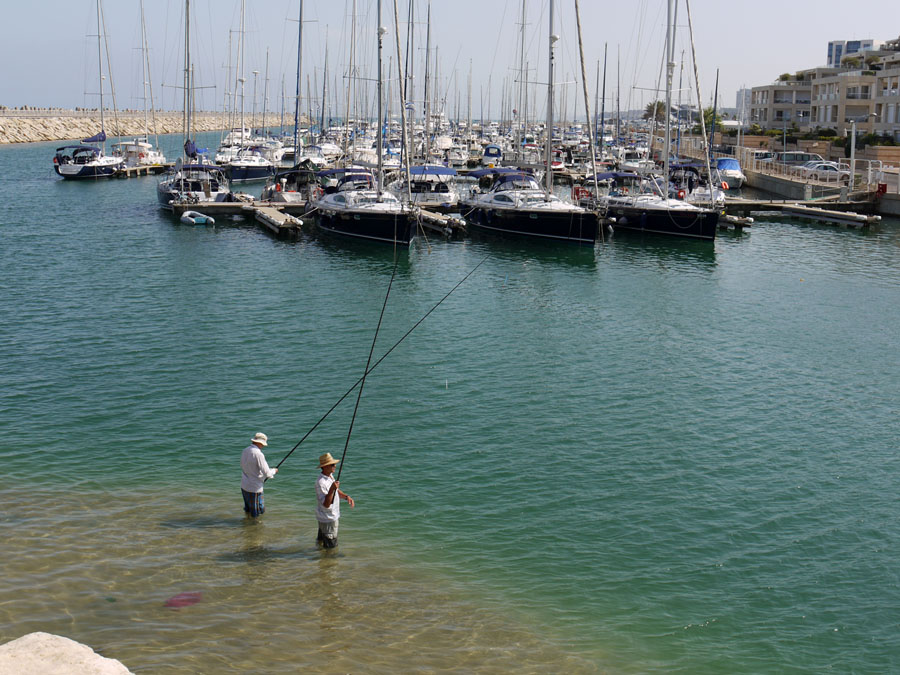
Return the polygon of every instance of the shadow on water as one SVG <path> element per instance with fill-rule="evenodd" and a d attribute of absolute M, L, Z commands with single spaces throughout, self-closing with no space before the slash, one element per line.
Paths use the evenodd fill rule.
<path fill-rule="evenodd" d="M 614 252 L 615 256 L 631 259 L 638 259 L 644 264 L 656 264 L 662 267 L 687 266 L 697 269 L 712 271 L 716 265 L 715 242 L 644 233 L 620 231 L 609 236 L 605 245 L 601 245 L 601 251 Z"/>
<path fill-rule="evenodd" d="M 307 544 L 299 543 L 285 548 L 273 547 L 266 542 L 266 529 L 263 523 L 246 517 L 240 527 L 241 547 L 238 551 L 223 553 L 215 558 L 221 562 L 250 563 L 266 562 L 281 559 L 293 559 L 316 560 L 322 558 L 323 552 L 313 540 Z M 269 536 L 274 536 L 271 530 Z"/>
<path fill-rule="evenodd" d="M 160 523 L 160 527 L 180 529 L 182 528 L 193 529 L 230 528 L 241 525 L 244 519 L 236 517 L 187 517 L 183 518 L 172 518 L 164 520 Z"/>
<path fill-rule="evenodd" d="M 302 238 L 305 242 L 313 245 L 325 255 L 345 261 L 349 260 L 367 266 L 380 266 L 390 272 L 394 264 L 395 247 L 389 243 L 362 240 L 347 236 L 326 232 L 315 226 L 306 229 Z M 411 252 L 409 246 L 400 245 L 396 247 L 397 259 L 397 275 L 407 275 L 410 270 Z M 411 246 L 416 246 L 415 241 Z"/>
<path fill-rule="evenodd" d="M 514 262 L 533 261 L 540 264 L 555 265 L 564 265 L 577 268 L 595 269 L 597 262 L 595 247 L 567 242 L 559 242 L 529 239 L 521 237 L 507 236 L 491 233 L 485 233 L 474 230 L 469 233 L 470 240 L 486 251 L 490 251 L 492 257 Z"/>

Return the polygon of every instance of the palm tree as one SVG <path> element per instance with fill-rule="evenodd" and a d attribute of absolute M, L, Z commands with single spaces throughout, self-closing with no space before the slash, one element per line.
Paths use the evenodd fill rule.
<path fill-rule="evenodd" d="M 656 122 L 663 123 L 665 120 L 665 111 L 666 109 L 664 101 L 656 101 L 648 104 L 642 116 L 643 120 L 652 120 L 655 116 Z"/>

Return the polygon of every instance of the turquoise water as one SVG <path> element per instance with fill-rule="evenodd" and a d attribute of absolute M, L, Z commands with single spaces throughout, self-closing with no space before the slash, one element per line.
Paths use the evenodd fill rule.
<path fill-rule="evenodd" d="M 257 526 L 243 523 L 239 493 L 239 453 L 256 430 L 269 434 L 268 459 L 276 463 L 361 375 L 393 267 L 392 249 L 325 238 L 310 227 L 297 242 L 279 242 L 242 219 L 205 227 L 185 227 L 155 207 L 155 178 L 81 184 L 59 181 L 51 172 L 52 149 L 61 143 L 0 148 L 2 388 L 0 410 L 6 483 L 0 533 L 7 542 L 0 598 L 0 640 L 43 629 L 84 641 L 140 672 L 211 671 L 259 664 L 286 673 L 301 667 L 388 671 L 414 662 L 424 669 L 616 672 L 889 672 L 900 665 L 898 630 L 898 366 L 894 353 L 900 321 L 900 223 L 887 221 L 865 232 L 784 221 L 759 222 L 743 235 L 723 233 L 714 244 L 614 235 L 590 250 L 476 237 L 419 242 L 401 255 L 375 353 L 380 356 L 477 264 L 483 265 L 370 375 L 367 381 L 340 480 L 358 508 L 343 510 L 339 556 L 316 552 L 312 489 L 317 455 L 342 452 L 356 396 L 350 396 L 288 460 L 266 490 L 268 512 Z M 189 589 L 204 591 L 204 602 L 175 612 L 161 607 L 167 597 Z"/>

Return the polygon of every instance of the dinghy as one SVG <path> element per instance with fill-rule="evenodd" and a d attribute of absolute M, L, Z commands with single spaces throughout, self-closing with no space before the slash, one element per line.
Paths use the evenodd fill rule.
<path fill-rule="evenodd" d="M 185 224 L 192 225 L 214 225 L 216 221 L 212 218 L 201 213 L 194 211 L 186 211 L 181 216 L 180 221 Z"/>

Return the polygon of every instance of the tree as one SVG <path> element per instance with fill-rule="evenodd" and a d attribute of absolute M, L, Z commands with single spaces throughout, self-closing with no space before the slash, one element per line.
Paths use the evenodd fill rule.
<path fill-rule="evenodd" d="M 642 116 L 643 120 L 650 120 L 655 117 L 656 121 L 660 123 L 665 123 L 665 113 L 666 107 L 664 101 L 656 101 L 648 104 Z"/>
<path fill-rule="evenodd" d="M 704 109 L 703 113 L 706 130 L 708 134 L 712 132 L 713 114 L 713 107 Z M 715 117 L 715 121 L 718 129 L 721 131 L 721 125 L 722 119 L 720 115 L 716 114 Z M 694 128 L 694 133 L 700 133 L 701 131 L 699 123 Z"/>

